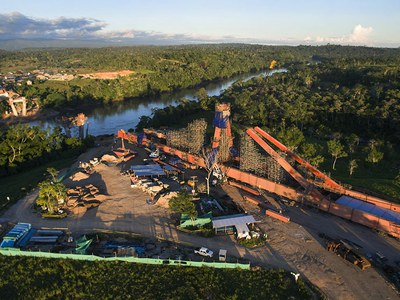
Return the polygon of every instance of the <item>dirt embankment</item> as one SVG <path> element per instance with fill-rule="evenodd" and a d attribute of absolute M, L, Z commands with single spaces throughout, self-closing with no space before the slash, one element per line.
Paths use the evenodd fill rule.
<path fill-rule="evenodd" d="M 104 72 L 100 72 L 81 74 L 77 74 L 83 78 L 92 79 L 115 79 L 118 77 L 122 77 L 130 75 L 134 73 L 134 71 L 128 70 L 119 70 L 121 71 Z"/>
<path fill-rule="evenodd" d="M 4 124 L 5 125 L 12 125 L 18 123 L 27 123 L 35 121 L 42 120 L 51 119 L 56 117 L 61 113 L 53 109 L 48 108 L 44 109 L 36 109 L 33 111 L 29 112 L 27 116 L 19 116 L 17 117 L 12 115 L 2 116 L 0 119 L 0 125 Z"/>

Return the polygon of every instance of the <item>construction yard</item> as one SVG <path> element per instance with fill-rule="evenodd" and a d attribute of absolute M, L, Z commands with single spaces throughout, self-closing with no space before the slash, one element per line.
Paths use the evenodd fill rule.
<path fill-rule="evenodd" d="M 67 178 L 64 183 L 70 188 L 78 186 L 82 187 L 90 185 L 96 187 L 103 196 L 101 203 L 97 206 L 70 214 L 64 219 L 44 219 L 32 208 L 38 192 L 32 193 L 14 205 L 0 217 L 1 223 L 30 222 L 35 228 L 59 228 L 72 233 L 77 236 L 85 233 L 110 234 L 126 234 L 130 236 L 145 238 L 149 248 L 156 248 L 160 250 L 151 255 L 174 256 L 186 255 L 187 259 L 199 259 L 189 251 L 187 247 L 206 247 L 216 252 L 220 249 L 227 249 L 229 261 L 250 261 L 253 266 L 257 265 L 268 268 L 282 268 L 296 273 L 312 282 L 330 299 L 397 299 L 399 295 L 395 288 L 383 275 L 382 268 L 373 267 L 363 271 L 335 254 L 326 250 L 322 234 L 347 241 L 356 246 L 366 255 L 370 255 L 374 259 L 376 252 L 385 257 L 386 264 L 396 266 L 399 262 L 400 244 L 398 240 L 376 232 L 366 227 L 317 210 L 313 208 L 286 205 L 282 202 L 284 212 L 292 221 L 288 223 L 284 223 L 265 215 L 262 209 L 244 200 L 240 190 L 227 184 L 212 188 L 212 194 L 222 201 L 233 201 L 242 211 L 253 215 L 257 221 L 257 225 L 268 237 L 266 245 L 253 249 L 246 248 L 236 243 L 233 235 L 219 235 L 207 238 L 189 234 L 176 229 L 177 222 L 172 216 L 172 211 L 167 208 L 148 203 L 149 195 L 139 189 L 131 187 L 131 180 L 129 176 L 121 174 L 132 165 L 149 158 L 144 149 L 129 145 L 128 147 L 138 152 L 137 158 L 115 165 L 99 164 L 93 167 L 93 173 L 83 178 Z M 76 163 L 85 162 L 109 152 L 114 144 L 113 138 L 82 155 Z M 184 174 L 187 178 L 195 174 L 200 179 L 206 176 L 205 171 L 187 169 Z M 377 260 L 372 264 L 377 267 L 381 262 Z"/>

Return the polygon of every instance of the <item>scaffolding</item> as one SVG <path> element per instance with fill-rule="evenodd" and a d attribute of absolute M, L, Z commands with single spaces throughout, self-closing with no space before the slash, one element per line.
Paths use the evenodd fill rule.
<path fill-rule="evenodd" d="M 205 135 L 207 126 L 207 122 L 203 119 L 198 119 L 188 124 L 187 128 L 188 138 L 188 151 L 191 153 L 199 154 L 204 145 L 205 139 Z"/>
<path fill-rule="evenodd" d="M 207 125 L 206 121 L 203 119 L 199 119 L 187 124 L 189 125 L 185 128 L 177 130 L 171 130 L 167 132 L 167 136 L 166 140 L 168 146 L 175 148 L 195 154 L 199 154 L 204 144 Z"/>
<path fill-rule="evenodd" d="M 287 174 L 283 168 L 279 164 L 275 159 L 270 156 L 261 154 L 257 146 L 254 141 L 251 137 L 244 133 L 241 137 L 240 152 L 240 169 L 244 171 L 248 171 L 253 172 L 257 175 L 266 177 L 270 180 L 279 183 L 286 182 L 288 178 Z"/>
<path fill-rule="evenodd" d="M 186 145 L 187 145 L 186 141 L 187 133 L 186 127 L 185 129 L 173 130 L 168 131 L 166 135 L 166 141 L 168 146 L 182 150 L 186 150 Z"/>
<path fill-rule="evenodd" d="M 280 183 L 286 182 L 287 178 L 286 173 L 276 160 L 269 156 L 269 157 L 266 158 L 266 174 L 265 174 L 268 179 L 275 182 Z"/>
<path fill-rule="evenodd" d="M 240 169 L 245 171 L 249 171 L 253 172 L 258 175 L 267 175 L 267 163 L 268 159 L 263 155 L 259 151 L 256 145 L 253 140 L 247 134 L 243 133 L 241 136 L 240 151 Z"/>
<path fill-rule="evenodd" d="M 223 163 L 223 162 L 227 162 L 230 158 L 230 151 L 229 153 L 231 137 L 228 136 L 226 132 L 226 130 L 221 130 L 221 134 L 219 144 L 219 148 L 217 161 Z"/>

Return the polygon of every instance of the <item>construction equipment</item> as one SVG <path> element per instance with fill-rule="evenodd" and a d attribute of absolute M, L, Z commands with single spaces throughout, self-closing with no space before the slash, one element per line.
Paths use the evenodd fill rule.
<path fill-rule="evenodd" d="M 239 154 L 234 150 L 230 121 L 230 104 L 217 104 L 213 124 L 215 128 L 211 150 L 205 161 L 202 157 L 176 149 L 160 143 L 153 143 L 156 148 L 168 154 L 177 156 L 183 161 L 195 166 L 202 167 L 213 165 L 214 161 L 218 163 L 218 173 L 222 173 L 228 179 L 230 184 L 247 191 L 252 190 L 248 185 L 257 189 L 253 194 L 258 195 L 260 189 L 273 193 L 285 199 L 289 199 L 304 204 L 313 206 L 321 210 L 355 222 L 387 233 L 395 237 L 400 237 L 400 205 L 356 191 L 349 190 L 339 184 L 307 162 L 259 127 L 249 128 L 246 132 L 262 149 L 266 151 L 273 160 L 292 177 L 297 184 L 285 185 L 247 171 L 239 169 L 233 165 L 224 163 Z M 337 198 L 341 195 L 346 195 L 373 205 L 377 209 L 367 210 L 333 201 L 330 198 Z M 315 183 L 305 178 L 296 168 L 296 163 L 311 172 L 319 182 Z M 120 130 L 117 136 L 132 142 L 139 142 L 139 136 Z M 141 136 L 139 145 L 149 146 L 151 141 Z M 295 162 L 290 162 L 277 151 L 281 151 Z"/>
<path fill-rule="evenodd" d="M 353 264 L 358 266 L 361 270 L 364 270 L 371 267 L 371 263 L 368 260 L 368 259 L 363 256 L 355 250 L 348 244 L 345 242 L 341 240 L 328 240 L 326 248 L 327 250 L 335 253 Z"/>
<path fill-rule="evenodd" d="M 224 175 L 220 168 L 219 168 L 217 164 L 214 167 L 212 174 L 215 177 L 219 180 L 220 180 L 220 181 L 224 179 Z"/>
<path fill-rule="evenodd" d="M 150 153 L 149 156 L 151 158 L 158 158 L 160 154 L 159 151 L 159 149 L 156 149 L 156 150 Z"/>
<path fill-rule="evenodd" d="M 149 129 L 144 128 L 143 131 L 146 135 L 153 135 L 161 139 L 166 139 L 167 137 L 165 133 L 165 132 L 157 130 Z"/>

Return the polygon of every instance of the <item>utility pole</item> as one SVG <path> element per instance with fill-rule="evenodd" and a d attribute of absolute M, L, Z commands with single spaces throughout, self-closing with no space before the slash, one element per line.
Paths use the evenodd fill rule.
<path fill-rule="evenodd" d="M 193 175 L 195 176 L 191 176 L 193 184 L 192 193 L 194 195 L 196 191 L 195 192 L 196 183 L 198 182 L 197 177 L 198 176 Z"/>

